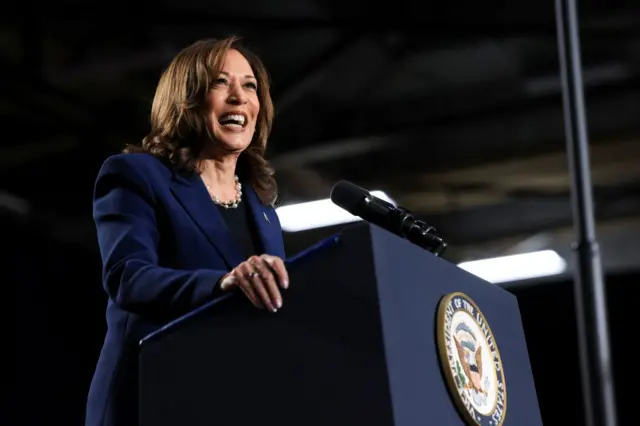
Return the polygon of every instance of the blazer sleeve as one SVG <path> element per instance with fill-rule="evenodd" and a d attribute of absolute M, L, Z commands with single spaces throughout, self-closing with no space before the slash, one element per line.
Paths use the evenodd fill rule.
<path fill-rule="evenodd" d="M 213 299 L 216 295 L 221 277 L 229 271 L 203 269 L 197 270 L 176 270 L 159 266 L 157 249 L 159 238 L 155 209 L 155 194 L 146 178 L 123 156 L 114 156 L 105 161 L 96 180 L 94 192 L 93 213 L 103 265 L 103 285 L 109 297 L 123 309 L 134 312 L 149 311 L 171 313 L 185 313 Z"/>

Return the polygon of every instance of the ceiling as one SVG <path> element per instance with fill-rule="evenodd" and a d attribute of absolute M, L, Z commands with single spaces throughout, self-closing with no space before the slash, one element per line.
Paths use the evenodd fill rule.
<path fill-rule="evenodd" d="M 0 107 L 5 135 L 0 149 L 1 205 L 19 215 L 47 223 L 52 234 L 65 241 L 96 247 L 91 217 L 91 191 L 97 170 L 104 157 L 145 136 L 150 105 L 159 74 L 178 50 L 199 38 L 238 34 L 261 56 L 271 73 L 276 116 L 268 154 L 277 169 L 283 203 L 325 198 L 336 181 L 344 178 L 368 189 L 383 189 L 400 204 L 433 225 L 451 245 L 449 257 L 462 259 L 541 247 L 567 248 L 573 239 L 569 168 L 566 154 L 554 10 L 551 2 L 490 0 L 462 8 L 458 2 L 435 2 L 427 7 L 420 1 L 399 1 L 376 9 L 371 2 L 322 0 L 256 1 L 213 3 L 187 0 L 139 3 L 149 11 L 144 16 L 129 6 L 115 7 L 109 3 L 63 2 L 35 10 L 24 10 L 10 23 L 0 26 L 0 55 L 4 74 Z M 640 149 L 640 3 L 580 1 L 583 74 L 598 228 L 609 266 L 634 267 L 640 251 Z M 286 236 L 292 252 L 336 229 L 326 229 Z M 631 260 L 615 263 L 623 254 Z"/>

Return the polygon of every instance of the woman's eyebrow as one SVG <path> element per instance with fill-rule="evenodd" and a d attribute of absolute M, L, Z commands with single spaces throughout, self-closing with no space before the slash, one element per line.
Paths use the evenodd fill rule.
<path fill-rule="evenodd" d="M 255 76 L 253 75 L 245 75 L 242 77 L 247 78 L 257 80 Z M 229 76 L 229 73 L 225 71 L 222 71 L 219 73 L 224 75 Z"/>

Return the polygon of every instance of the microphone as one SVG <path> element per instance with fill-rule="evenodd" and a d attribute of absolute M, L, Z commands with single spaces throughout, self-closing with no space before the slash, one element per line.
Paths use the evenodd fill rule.
<path fill-rule="evenodd" d="M 409 241 L 439 256 L 446 250 L 447 243 L 437 236 L 435 227 L 415 218 L 411 212 L 372 195 L 366 190 L 348 181 L 341 180 L 332 187 L 330 198 L 332 202 L 350 213 L 361 218 Z"/>

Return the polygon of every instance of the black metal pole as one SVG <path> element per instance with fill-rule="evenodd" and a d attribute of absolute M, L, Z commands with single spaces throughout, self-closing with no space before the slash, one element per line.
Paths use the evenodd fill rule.
<path fill-rule="evenodd" d="M 572 190 L 573 212 L 577 241 L 573 247 L 577 256 L 577 272 L 574 282 L 580 360 L 585 418 L 585 424 L 589 426 L 615 426 L 617 421 L 611 357 L 609 343 L 606 300 L 598 243 L 595 234 L 587 129 L 584 109 L 578 22 L 575 0 L 556 0 L 557 33 L 562 82 L 565 129 L 569 164 L 572 181 Z"/>

